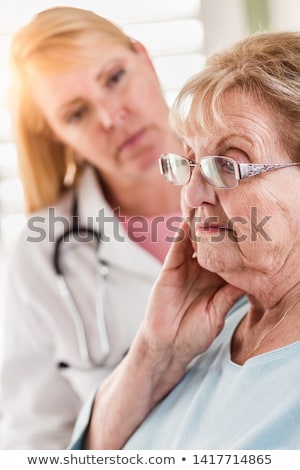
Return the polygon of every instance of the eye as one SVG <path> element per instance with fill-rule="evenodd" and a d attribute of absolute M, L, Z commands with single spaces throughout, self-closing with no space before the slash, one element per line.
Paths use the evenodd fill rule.
<path fill-rule="evenodd" d="M 108 77 L 107 84 L 110 88 L 111 87 L 119 83 L 122 79 L 125 74 L 125 69 L 121 68 L 123 69 L 119 69 Z"/>
<path fill-rule="evenodd" d="M 235 162 L 230 160 L 225 157 L 218 157 L 214 158 L 214 164 L 217 168 L 222 174 L 234 175 L 235 173 Z"/>
<path fill-rule="evenodd" d="M 224 160 L 223 165 L 223 169 L 228 173 L 235 173 L 235 166 L 233 161 L 228 160 Z"/>
<path fill-rule="evenodd" d="M 66 120 L 68 124 L 75 124 L 81 121 L 87 112 L 87 108 L 84 106 L 81 107 L 73 111 L 67 116 Z"/>

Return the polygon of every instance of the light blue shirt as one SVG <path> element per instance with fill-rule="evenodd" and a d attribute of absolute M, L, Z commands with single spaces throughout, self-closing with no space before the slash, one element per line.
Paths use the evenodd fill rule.
<path fill-rule="evenodd" d="M 224 329 L 207 351 L 198 357 L 186 375 L 165 399 L 156 406 L 127 442 L 124 449 L 144 450 L 149 449 L 233 449 L 300 449 L 300 341 L 276 350 L 251 358 L 242 367 L 230 360 L 230 345 L 233 332 L 247 311 L 247 306 L 243 305 L 227 317 Z M 82 449 L 82 437 L 88 423 L 92 403 L 92 399 L 79 418 L 71 449 Z"/>

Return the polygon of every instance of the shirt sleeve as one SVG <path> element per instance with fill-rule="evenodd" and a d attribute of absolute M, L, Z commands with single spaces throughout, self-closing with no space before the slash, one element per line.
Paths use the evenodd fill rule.
<path fill-rule="evenodd" d="M 73 450 L 85 450 L 85 445 L 84 447 L 86 433 L 88 429 L 89 424 L 92 412 L 92 410 L 97 390 L 92 393 L 88 400 L 84 404 L 80 412 L 76 422 L 71 440 L 68 449 Z"/>

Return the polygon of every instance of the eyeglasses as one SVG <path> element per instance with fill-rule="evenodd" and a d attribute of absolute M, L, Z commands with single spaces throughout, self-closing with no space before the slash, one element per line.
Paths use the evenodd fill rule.
<path fill-rule="evenodd" d="M 202 158 L 200 163 L 195 163 L 194 161 L 180 155 L 171 153 L 166 153 L 161 156 L 159 160 L 160 171 L 166 178 L 168 182 L 177 185 L 184 185 L 190 181 L 193 167 L 199 167 L 204 179 L 212 186 L 219 189 L 231 189 L 238 186 L 239 180 L 262 174 L 266 172 L 283 168 L 300 165 L 300 163 L 270 164 L 266 164 L 238 163 L 230 157 L 218 156 L 207 156 Z"/>

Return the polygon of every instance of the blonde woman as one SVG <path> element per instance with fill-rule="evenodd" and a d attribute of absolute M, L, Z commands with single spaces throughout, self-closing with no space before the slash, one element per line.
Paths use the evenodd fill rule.
<path fill-rule="evenodd" d="M 165 151 L 182 152 L 181 143 L 168 126 L 168 108 L 150 58 L 142 45 L 128 37 L 115 25 L 90 11 L 65 7 L 58 7 L 41 12 L 15 34 L 11 48 L 12 81 L 11 85 L 12 111 L 28 220 L 27 226 L 19 239 L 11 262 L 5 331 L 4 359 L 1 370 L 1 444 L 2 448 L 63 449 L 69 441 L 76 417 L 82 405 L 90 394 L 126 355 L 143 315 L 150 290 L 159 272 L 180 215 L 180 188 L 169 188 L 159 173 L 157 159 Z"/>

